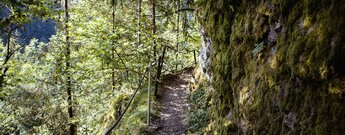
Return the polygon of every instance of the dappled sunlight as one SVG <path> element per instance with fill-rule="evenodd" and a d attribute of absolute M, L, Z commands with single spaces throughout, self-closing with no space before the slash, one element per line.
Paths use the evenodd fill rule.
<path fill-rule="evenodd" d="M 160 113 L 160 116 L 161 114 L 162 118 L 166 118 L 171 116 L 171 114 L 164 113 Z"/>
<path fill-rule="evenodd" d="M 153 134 L 165 135 L 176 134 L 180 135 L 187 134 L 186 119 L 189 107 L 189 104 L 187 99 L 188 97 L 187 93 L 188 93 L 187 87 L 188 81 L 191 75 L 189 74 L 180 74 L 182 75 L 171 77 L 173 78 L 169 78 L 169 82 L 165 84 L 164 85 L 162 90 L 161 105 L 159 105 L 159 115 L 160 119 L 155 120 L 153 126 L 157 127 L 157 131 Z"/>
<path fill-rule="evenodd" d="M 173 96 L 177 97 L 179 95 L 176 93 L 172 93 L 168 95 Z"/>
<path fill-rule="evenodd" d="M 180 85 L 182 89 L 183 88 L 187 88 L 187 85 Z"/>

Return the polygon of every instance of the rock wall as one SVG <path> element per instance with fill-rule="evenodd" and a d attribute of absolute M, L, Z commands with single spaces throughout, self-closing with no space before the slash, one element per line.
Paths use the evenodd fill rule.
<path fill-rule="evenodd" d="M 211 134 L 342 134 L 345 130 L 345 18 L 345 1 L 340 0 L 232 0 L 198 0 L 197 13 L 206 35 L 210 37 L 211 43 L 209 57 L 212 85 L 215 90 L 210 96 L 210 118 L 209 125 L 204 130 Z"/>
<path fill-rule="evenodd" d="M 201 29 L 201 44 L 202 42 L 200 49 L 198 58 L 198 62 L 200 67 L 201 68 L 204 75 L 207 80 L 210 81 L 212 80 L 212 72 L 210 70 L 211 62 L 210 55 L 212 42 L 210 38 L 210 37 L 207 36 L 204 30 L 205 29 Z"/>

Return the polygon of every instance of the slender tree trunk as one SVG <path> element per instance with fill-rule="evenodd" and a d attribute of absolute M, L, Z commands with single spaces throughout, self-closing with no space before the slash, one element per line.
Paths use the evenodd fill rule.
<path fill-rule="evenodd" d="M 166 49 L 168 47 L 164 46 L 163 51 L 162 57 L 161 55 L 159 58 L 159 60 L 158 65 L 156 78 L 155 81 L 156 79 L 155 86 L 155 91 L 154 95 L 157 96 L 158 92 L 157 94 L 158 91 L 159 83 L 160 78 L 164 63 L 164 60 Z"/>
<path fill-rule="evenodd" d="M 112 14 L 113 24 L 112 33 L 115 34 L 115 2 L 116 1 L 112 0 Z M 115 71 L 114 64 L 112 64 L 112 91 L 115 92 L 115 82 L 116 84 L 115 77 Z M 114 61 L 115 57 L 115 46 L 114 39 L 112 39 L 112 57 L 111 55 L 112 61 Z"/>
<path fill-rule="evenodd" d="M 67 82 L 66 87 L 68 98 L 68 115 L 70 119 L 72 119 L 74 118 L 73 105 L 72 88 L 72 79 L 70 71 L 71 64 L 70 66 L 71 45 L 70 40 L 68 23 L 69 21 L 68 3 L 68 0 L 65 0 L 65 20 L 66 18 L 65 25 L 66 43 L 66 62 L 65 60 L 66 68 Z M 70 126 L 70 135 L 75 135 L 76 133 L 76 125 L 73 123 L 71 123 Z"/>
<path fill-rule="evenodd" d="M 197 65 L 196 52 L 196 50 L 193 50 L 194 60 L 195 65 Z"/>
<path fill-rule="evenodd" d="M 4 86 L 5 78 L 6 74 L 9 68 L 10 67 L 6 65 L 9 60 L 11 56 L 10 51 L 10 44 L 11 40 L 12 26 L 10 22 L 9 26 L 10 26 L 8 33 L 7 46 L 7 50 L 5 60 L 1 68 L 0 69 L 0 70 L 2 73 L 0 77 L 0 92 L 2 91 L 5 85 Z M 4 66 L 4 70 L 2 72 L 2 70 Z"/>
<path fill-rule="evenodd" d="M 110 53 L 112 53 L 111 57 L 113 62 L 115 60 L 115 56 L 118 56 L 121 62 L 126 70 L 126 73 L 127 81 L 130 82 L 129 78 L 129 74 L 128 69 L 126 65 L 126 64 L 122 58 L 116 50 L 115 41 L 116 40 L 112 39 L 112 52 Z M 116 5 L 115 0 L 112 0 L 112 10 L 113 8 L 112 14 L 113 24 L 112 33 L 115 34 L 116 30 L 115 32 L 116 27 L 115 23 L 116 15 L 115 17 Z M 115 91 L 115 86 L 116 82 L 115 77 L 115 68 L 113 64 L 112 66 L 112 91 Z"/>
<path fill-rule="evenodd" d="M 156 22 L 155 17 L 156 19 L 156 14 L 155 16 L 156 10 L 155 0 L 152 0 L 152 33 L 153 39 L 152 37 L 153 43 L 153 56 L 155 61 L 157 60 L 156 55 L 157 57 L 156 46 L 156 42 L 155 38 L 156 30 L 156 24 L 155 24 Z"/>
<path fill-rule="evenodd" d="M 141 44 L 141 38 L 140 40 L 141 36 L 141 14 L 142 10 L 141 8 L 142 4 L 142 0 L 138 0 L 138 13 L 137 17 L 138 15 L 137 22 L 137 26 L 138 24 L 137 29 L 137 46 L 138 50 L 140 50 L 140 48 L 139 48 Z M 138 73 L 136 78 L 138 78 L 137 81 L 138 84 L 139 82 L 140 75 Z M 140 52 L 138 51 L 137 52 L 137 58 L 141 57 L 140 56 Z M 137 59 L 137 62 L 140 63 L 140 59 Z"/>
<path fill-rule="evenodd" d="M 180 23 L 179 25 L 180 19 L 180 12 L 177 12 L 177 24 L 176 22 L 177 26 L 176 25 L 177 29 L 176 42 L 176 61 L 178 61 L 179 46 L 179 27 Z M 177 11 L 179 11 L 180 7 L 180 0 L 177 0 Z M 176 63 L 175 71 L 176 70 L 177 72 L 178 67 L 178 63 Z"/>
<path fill-rule="evenodd" d="M 141 34 L 140 36 L 141 32 L 141 8 L 142 0 L 139 0 L 138 3 L 138 21 L 137 19 L 138 23 L 137 21 L 138 25 L 137 28 L 138 26 L 137 35 L 137 40 L 138 48 L 140 46 L 141 42 L 140 38 Z"/>
<path fill-rule="evenodd" d="M 156 7 L 155 2 L 157 1 L 153 0 L 152 1 L 152 33 L 153 39 L 152 37 L 153 43 L 153 60 L 156 61 L 157 61 L 156 43 L 156 36 L 155 38 L 156 32 Z M 157 80 L 158 74 L 158 73 L 157 71 L 156 77 L 156 79 L 154 81 L 157 85 L 159 82 L 158 78 Z M 157 96 L 158 90 L 158 88 L 155 88 L 154 95 Z M 159 64 L 157 64 L 157 69 L 158 71 L 159 65 Z"/>

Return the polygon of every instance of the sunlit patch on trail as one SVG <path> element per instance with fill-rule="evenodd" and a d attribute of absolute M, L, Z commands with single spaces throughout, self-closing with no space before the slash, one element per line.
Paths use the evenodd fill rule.
<path fill-rule="evenodd" d="M 153 120 L 152 127 L 156 129 L 149 134 L 158 135 L 184 135 L 188 133 L 187 125 L 186 120 L 187 114 L 190 107 L 187 99 L 188 97 L 188 81 L 191 77 L 191 74 L 187 73 L 180 73 L 179 75 L 169 76 L 169 78 L 163 85 L 160 91 L 162 92 L 160 102 L 158 106 L 159 114 L 159 118 Z"/>

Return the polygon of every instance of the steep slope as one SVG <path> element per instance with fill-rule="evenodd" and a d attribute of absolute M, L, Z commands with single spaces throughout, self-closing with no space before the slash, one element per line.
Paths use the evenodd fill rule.
<path fill-rule="evenodd" d="M 345 130 L 345 63 L 345 44 L 345 0 L 303 0 L 299 1 L 295 0 L 283 1 L 275 0 L 271 1 L 265 0 L 256 1 L 248 0 L 199 0 L 197 10 L 200 22 L 205 30 L 205 36 L 210 38 L 212 43 L 210 48 L 210 68 L 212 85 L 215 90 L 212 94 L 210 120 L 208 132 L 214 134 L 227 134 L 231 133 L 238 134 L 342 134 Z"/>

